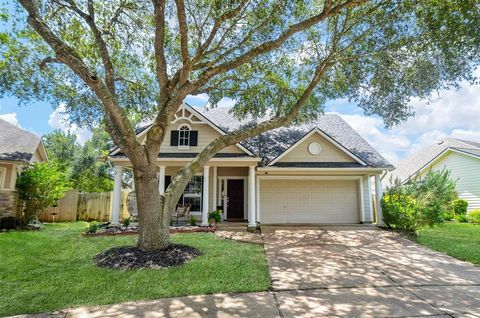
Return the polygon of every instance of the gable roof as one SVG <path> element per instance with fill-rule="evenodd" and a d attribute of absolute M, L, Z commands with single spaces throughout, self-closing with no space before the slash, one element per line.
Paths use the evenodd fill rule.
<path fill-rule="evenodd" d="M 259 136 L 245 140 L 241 144 L 252 150 L 257 155 L 263 159 L 263 165 L 268 164 L 311 131 L 315 128 L 317 128 L 353 155 L 361 160 L 369 167 L 390 169 L 394 167 L 387 160 L 380 155 L 377 151 L 337 114 L 325 114 L 320 116 L 315 120 L 305 123 L 278 128 L 267 132 Z M 241 119 L 235 118 L 231 107 L 216 107 L 211 109 L 201 108 L 196 108 L 226 132 L 237 129 L 246 125 L 251 125 L 266 119 L 264 118 L 255 121 L 251 116 Z"/>
<path fill-rule="evenodd" d="M 13 161 L 24 161 L 29 162 L 36 151 L 42 142 L 40 137 L 32 133 L 7 122 L 7 121 L 0 119 L 0 160 Z"/>
<path fill-rule="evenodd" d="M 187 109 L 190 113 L 191 112 L 196 116 L 202 121 L 209 125 L 209 126 L 220 134 L 225 136 L 226 131 L 222 129 L 203 114 L 198 109 L 187 104 L 183 103 L 177 112 L 183 109 Z M 135 132 L 137 137 L 146 133 L 147 133 L 152 124 L 150 120 L 140 126 L 135 128 Z M 240 143 L 235 146 L 237 146 L 249 156 L 255 156 L 255 154 L 249 149 L 244 146 Z M 121 152 L 122 151 L 116 146 L 110 150 L 109 157 Z M 182 118 L 176 118 L 172 123 L 176 122 L 178 120 Z"/>
<path fill-rule="evenodd" d="M 345 153 L 350 157 L 356 161 L 362 166 L 368 166 L 365 162 L 356 156 L 351 152 L 322 131 L 317 127 L 314 127 L 311 131 L 307 133 L 300 139 L 290 146 L 283 152 L 268 163 L 269 166 L 276 164 L 278 165 L 277 162 L 300 144 L 308 138 L 314 134 L 318 134 L 326 139 L 336 146 L 339 149 Z"/>
<path fill-rule="evenodd" d="M 403 183 L 407 181 L 412 177 L 425 168 L 442 155 L 448 151 L 452 151 L 480 158 L 480 143 L 448 137 L 436 143 L 421 149 L 408 157 L 399 161 L 396 165 L 396 169 L 387 175 L 386 176 L 387 183 L 391 178 L 394 179 L 399 178 Z"/>
<path fill-rule="evenodd" d="M 272 130 L 260 135 L 243 141 L 236 145 L 249 154 L 262 158 L 262 165 L 266 165 L 282 154 L 289 148 L 307 135 L 311 131 L 317 129 L 335 144 L 352 157 L 359 162 L 358 167 L 365 167 L 391 169 L 394 167 L 349 125 L 338 114 L 325 114 L 310 122 L 283 127 Z M 242 127 L 250 125 L 263 121 L 268 118 L 263 118 L 255 120 L 249 115 L 241 119 L 236 118 L 232 111 L 233 107 L 218 107 L 212 108 L 198 107 L 194 107 L 184 104 L 189 109 L 193 110 L 194 114 L 203 119 L 219 132 L 224 134 Z M 146 132 L 151 125 L 147 123 L 136 129 L 137 135 Z M 111 156 L 117 153 L 118 149 L 114 148 L 109 155 Z"/>

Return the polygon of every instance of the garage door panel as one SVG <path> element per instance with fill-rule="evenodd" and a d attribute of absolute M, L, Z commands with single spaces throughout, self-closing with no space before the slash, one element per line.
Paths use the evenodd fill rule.
<path fill-rule="evenodd" d="M 261 200 L 261 220 L 263 224 L 274 223 L 322 223 L 326 224 L 359 223 L 359 206 L 358 185 L 355 180 L 268 180 L 262 180 L 260 185 L 261 189 L 260 202 Z"/>

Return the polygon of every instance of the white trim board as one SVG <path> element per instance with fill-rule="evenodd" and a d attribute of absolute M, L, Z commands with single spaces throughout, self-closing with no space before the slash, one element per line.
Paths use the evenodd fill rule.
<path fill-rule="evenodd" d="M 271 166 L 273 167 L 266 166 L 268 167 L 258 167 L 257 170 L 259 172 L 280 172 L 284 171 L 288 172 L 293 171 L 299 171 L 297 172 L 304 171 L 312 172 L 333 171 L 340 172 L 345 171 L 362 173 L 371 172 L 369 173 L 378 172 L 378 174 L 382 174 L 385 168 L 371 168 L 367 167 L 363 168 L 362 167 L 356 168 L 357 167 L 334 168 L 320 168 L 298 167 L 279 167 Z"/>
<path fill-rule="evenodd" d="M 300 144 L 315 133 L 316 133 L 323 137 L 353 159 L 364 166 L 367 166 L 367 164 L 347 149 L 342 145 L 325 133 L 317 127 L 316 127 L 306 134 L 299 140 L 295 143 L 287 148 L 286 150 L 271 161 L 267 166 L 271 166 L 277 162 L 287 154 L 294 149 Z"/>

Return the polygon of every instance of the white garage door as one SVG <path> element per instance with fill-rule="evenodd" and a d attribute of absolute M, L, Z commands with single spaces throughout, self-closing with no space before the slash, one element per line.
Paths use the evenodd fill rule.
<path fill-rule="evenodd" d="M 359 206 L 358 183 L 354 180 L 263 180 L 259 183 L 261 188 L 260 195 L 261 223 L 265 224 L 280 223 L 315 223 L 326 224 L 359 223 L 360 219 Z"/>

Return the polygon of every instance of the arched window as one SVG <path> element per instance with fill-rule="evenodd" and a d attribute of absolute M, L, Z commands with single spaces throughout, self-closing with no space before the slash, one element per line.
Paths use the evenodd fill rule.
<path fill-rule="evenodd" d="M 178 146 L 189 146 L 190 144 L 190 129 L 188 126 L 184 125 L 180 127 L 179 131 L 179 135 Z"/>

